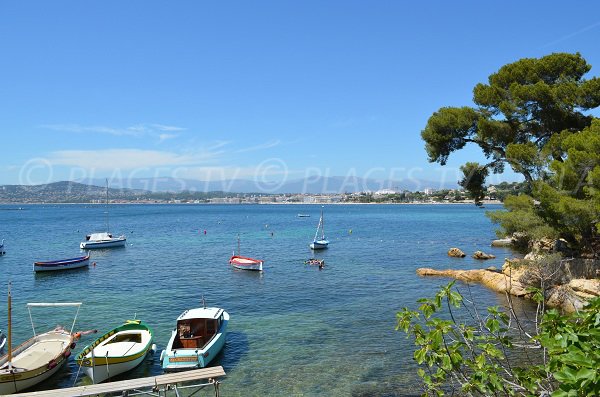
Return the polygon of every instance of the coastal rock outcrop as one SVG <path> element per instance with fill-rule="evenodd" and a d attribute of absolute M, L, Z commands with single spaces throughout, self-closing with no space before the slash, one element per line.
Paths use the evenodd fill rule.
<path fill-rule="evenodd" d="M 513 239 L 511 238 L 504 238 L 502 239 L 497 239 L 492 241 L 491 246 L 494 247 L 511 247 L 513 243 Z"/>
<path fill-rule="evenodd" d="M 531 293 L 527 288 L 531 286 L 539 286 L 540 277 L 546 278 L 545 282 L 547 286 L 544 291 L 547 307 L 558 307 L 567 312 L 571 312 L 582 309 L 590 299 L 600 296 L 600 279 L 586 277 L 594 277 L 600 264 L 596 261 L 578 259 L 561 261 L 557 267 L 548 268 L 548 264 L 540 267 L 525 259 L 506 259 L 501 272 L 492 267 L 486 269 L 456 270 L 449 269 L 439 270 L 428 268 L 417 268 L 417 274 L 421 276 L 433 276 L 450 277 L 461 281 L 479 283 L 496 292 L 505 293 L 520 297 L 530 297 Z"/>
<path fill-rule="evenodd" d="M 473 255 L 472 257 L 475 259 L 482 260 L 492 259 L 496 258 L 494 255 L 485 253 L 481 251 L 476 251 Z"/>
<path fill-rule="evenodd" d="M 453 257 L 457 257 L 461 258 L 466 256 L 466 254 L 461 250 L 457 248 L 452 248 L 447 252 L 448 256 Z"/>
<path fill-rule="evenodd" d="M 429 268 L 419 268 L 416 273 L 421 276 L 437 276 L 448 277 L 467 282 L 476 282 L 482 284 L 488 288 L 498 292 L 507 292 L 515 296 L 527 296 L 526 286 L 517 281 L 494 269 L 451 270 L 453 269 L 437 270 Z"/>

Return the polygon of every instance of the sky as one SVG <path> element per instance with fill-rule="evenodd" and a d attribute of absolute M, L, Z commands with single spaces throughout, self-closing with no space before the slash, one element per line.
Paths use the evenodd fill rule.
<path fill-rule="evenodd" d="M 458 180 L 458 167 L 468 161 L 486 161 L 477 147 L 469 147 L 453 154 L 445 167 L 429 162 L 420 135 L 432 113 L 445 106 L 472 106 L 472 88 L 507 63 L 523 58 L 540 57 L 555 52 L 579 52 L 593 67 L 587 78 L 600 75 L 600 2 L 497 1 L 287 1 L 28 1 L 2 0 L 0 4 L 0 184 L 33 184 L 91 178 L 169 177 L 200 180 L 245 179 L 260 181 L 278 181 L 320 176 L 360 177 L 399 180 L 413 178 L 433 181 Z M 490 178 L 491 182 L 520 180 L 518 175 L 510 172 Z"/>

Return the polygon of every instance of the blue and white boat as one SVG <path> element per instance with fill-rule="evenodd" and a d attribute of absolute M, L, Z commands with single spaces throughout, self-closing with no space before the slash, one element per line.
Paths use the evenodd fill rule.
<path fill-rule="evenodd" d="M 321 208 L 321 214 L 315 235 L 312 243 L 310 244 L 310 248 L 314 250 L 319 250 L 328 248 L 329 240 L 325 237 L 324 226 L 323 207 Z M 321 236 L 319 239 L 319 230 L 321 230 Z"/>
<path fill-rule="evenodd" d="M 0 243 L 0 256 L 1 256 L 5 254 L 4 247 L 4 238 Z"/>
<path fill-rule="evenodd" d="M 36 272 L 68 270 L 85 267 L 89 265 L 90 254 L 89 255 L 74 258 L 52 261 L 38 262 L 34 262 L 34 271 Z"/>
<path fill-rule="evenodd" d="M 172 333 L 166 349 L 162 351 L 160 358 L 164 371 L 174 371 L 187 370 L 207 367 L 211 361 L 215 358 L 224 346 L 229 315 L 224 309 L 213 307 L 204 307 L 185 310 L 177 319 L 176 326 Z"/>

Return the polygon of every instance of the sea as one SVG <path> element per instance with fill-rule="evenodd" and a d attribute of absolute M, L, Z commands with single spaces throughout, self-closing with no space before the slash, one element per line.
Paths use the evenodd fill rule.
<path fill-rule="evenodd" d="M 106 205 L 71 205 L 0 205 L 0 240 L 4 239 L 6 255 L 0 257 L 0 292 L 6 296 L 9 281 L 12 293 L 13 342 L 15 346 L 32 336 L 32 319 L 36 332 L 44 332 L 59 325 L 70 328 L 77 313 L 75 331 L 97 329 L 100 334 L 132 318 L 142 319 L 154 329 L 157 351 L 136 369 L 116 378 L 120 380 L 161 374 L 160 351 L 166 346 L 177 317 L 187 309 L 201 306 L 203 297 L 207 306 L 223 308 L 231 315 L 225 347 L 210 365 L 222 365 L 227 375 L 221 379 L 220 396 L 409 396 L 422 394 L 413 356 L 414 342 L 396 328 L 396 313 L 404 307 L 416 310 L 419 298 L 431 297 L 451 279 L 418 276 L 415 271 L 419 267 L 470 269 L 502 265 L 505 258 L 516 255 L 508 249 L 491 247 L 496 227 L 485 215 L 486 210 L 496 210 L 502 207 L 488 204 L 484 210 L 471 205 L 279 205 L 111 204 L 108 213 Z M 33 273 L 33 261 L 67 259 L 82 255 L 78 245 L 88 233 L 105 231 L 107 214 L 110 233 L 127 235 L 127 247 L 91 251 L 90 268 L 53 273 Z M 71 357 L 67 366 L 33 390 L 61 388 L 91 383 Z M 505 297 L 479 285 L 456 284 L 483 306 L 505 305 Z M 263 273 L 233 269 L 227 262 L 238 245 L 238 235 L 242 255 L 265 260 Z M 330 241 L 329 249 L 313 253 L 309 247 L 323 209 L 325 232 Z M 32 308 L 30 317 L 27 302 L 83 302 L 78 312 L 74 307 Z M 496 255 L 496 259 L 480 262 L 469 257 L 477 249 Z M 468 254 L 466 258 L 449 258 L 446 252 L 456 246 Z M 74 350 L 73 356 L 94 339 L 94 335 L 85 335 Z M 323 269 L 303 263 L 312 256 L 326 261 Z M 0 328 L 6 330 L 7 307 L 0 305 Z M 194 395 L 215 395 L 212 387 Z M 525 311 L 535 310 L 529 302 L 520 302 Z"/>

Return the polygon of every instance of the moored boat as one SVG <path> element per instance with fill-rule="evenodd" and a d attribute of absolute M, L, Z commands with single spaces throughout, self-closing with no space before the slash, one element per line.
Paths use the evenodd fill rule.
<path fill-rule="evenodd" d="M 228 262 L 235 268 L 243 270 L 258 271 L 263 271 L 263 260 L 256 259 L 248 257 L 240 256 L 240 240 L 238 235 L 238 253 L 239 254 L 235 255 L 235 251 Z"/>
<path fill-rule="evenodd" d="M 121 247 L 125 246 L 126 242 L 126 237 L 123 235 L 115 237 L 109 232 L 109 211 L 108 188 L 108 179 L 106 182 L 106 232 L 93 233 L 86 235 L 86 240 L 80 243 L 80 249 L 93 249 L 110 248 Z"/>
<path fill-rule="evenodd" d="M 51 331 L 40 334 L 36 334 L 32 323 L 34 331 L 34 336 L 16 348 L 12 349 L 11 324 L 11 297 L 9 288 L 8 330 L 7 345 L 8 354 L 0 358 L 0 395 L 16 393 L 32 387 L 54 375 L 67 360 L 75 346 L 75 339 L 72 327 L 70 332 L 59 327 Z M 28 303 L 28 308 L 35 306 L 75 306 L 79 307 L 82 303 Z"/>
<path fill-rule="evenodd" d="M 167 346 L 162 352 L 160 357 L 163 370 L 170 371 L 186 370 L 206 367 L 214 359 L 224 346 L 229 318 L 229 314 L 224 309 L 215 307 L 202 307 L 184 311 L 177 319 L 175 328 L 172 333 Z"/>
<path fill-rule="evenodd" d="M 5 254 L 4 247 L 4 238 L 0 243 L 0 256 L 1 256 Z"/>
<path fill-rule="evenodd" d="M 228 262 L 235 268 L 243 270 L 258 271 L 263 271 L 263 261 L 261 260 L 245 257 L 237 255 L 233 255 Z"/>
<path fill-rule="evenodd" d="M 133 369 L 142 363 L 152 348 L 153 331 L 140 320 L 128 320 L 124 324 L 114 328 L 106 333 L 84 348 L 75 358 L 77 363 L 94 383 L 99 383 L 120 374 Z"/>
<path fill-rule="evenodd" d="M 321 214 L 314 238 L 312 243 L 309 245 L 311 249 L 315 250 L 319 250 L 328 248 L 329 242 L 325 236 L 324 225 L 323 207 L 321 208 Z M 318 239 L 319 231 L 321 229 L 321 237 Z"/>
<path fill-rule="evenodd" d="M 53 261 L 38 262 L 34 262 L 34 272 L 53 271 L 66 270 L 80 268 L 84 267 L 89 266 L 90 254 L 84 256 L 68 259 Z"/>
<path fill-rule="evenodd" d="M 91 249 L 108 248 L 121 247 L 125 246 L 126 242 L 126 237 L 123 235 L 118 237 L 114 237 L 111 233 L 104 232 L 100 233 L 93 233 L 86 236 L 86 241 L 80 242 L 80 249 Z"/>
<path fill-rule="evenodd" d="M 311 265 L 316 265 L 320 267 L 323 267 L 325 263 L 324 259 L 310 258 L 303 263 Z"/>

